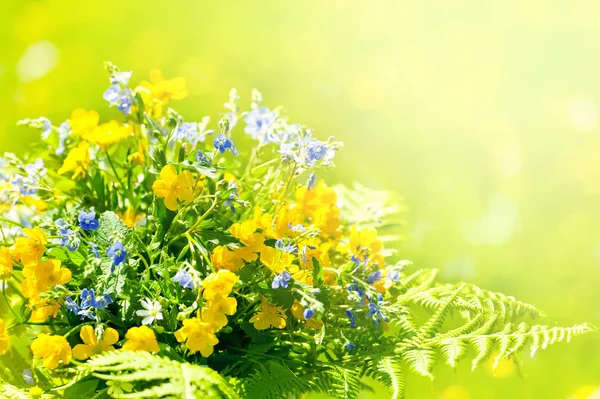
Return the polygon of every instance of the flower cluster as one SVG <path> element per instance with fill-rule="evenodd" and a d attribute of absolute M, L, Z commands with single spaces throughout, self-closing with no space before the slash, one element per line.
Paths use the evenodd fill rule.
<path fill-rule="evenodd" d="M 184 78 L 165 79 L 159 71 L 152 71 L 149 80 L 131 87 L 132 74 L 107 64 L 111 84 L 103 94 L 108 105 L 122 111 L 118 120 L 104 121 L 96 110 L 75 109 L 64 123 L 55 127 L 47 118 L 29 119 L 21 123 L 42 130 L 42 141 L 28 162 L 8 153 L 2 160 L 2 228 L 5 241 L 0 248 L 0 279 L 23 298 L 21 303 L 10 302 L 12 326 L 53 326 L 52 332 L 41 331 L 31 344 L 35 365 L 47 369 L 72 367 L 72 359 L 82 362 L 101 352 L 119 350 L 161 353 L 169 349 L 171 356 L 216 367 L 232 355 L 245 356 L 255 344 L 267 339 L 280 346 L 272 356 L 283 354 L 288 341 L 319 342 L 326 338 L 332 350 L 359 352 L 359 329 L 375 335 L 384 334 L 389 300 L 403 267 L 386 262 L 388 254 L 374 227 L 349 222 L 336 189 L 316 177 L 319 170 L 330 166 L 342 143 L 317 139 L 311 130 L 298 124 L 288 124 L 281 109 L 264 106 L 261 94 L 254 90 L 249 111 L 241 111 L 238 93 L 232 89 L 223 116 L 213 128 L 207 116 L 199 122 L 188 121 L 169 106 L 187 95 Z M 233 143 L 240 131 L 257 141 L 252 152 L 240 152 Z M 0 354 L 10 349 L 6 322 L 0 319 Z M 120 390 L 112 382 L 99 384 L 110 394 Z M 213 140 L 205 139 L 215 131 Z"/>

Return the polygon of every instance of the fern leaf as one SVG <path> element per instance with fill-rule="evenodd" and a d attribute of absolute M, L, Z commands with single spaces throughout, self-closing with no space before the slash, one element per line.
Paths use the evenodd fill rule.
<path fill-rule="evenodd" d="M 391 357 L 384 357 L 377 363 L 378 375 L 378 380 L 388 387 L 392 395 L 392 399 L 405 399 L 405 389 L 404 376 L 399 362 Z"/>
<path fill-rule="evenodd" d="M 420 348 L 416 349 L 413 349 L 403 352 L 403 356 L 409 367 L 411 369 L 418 374 L 429 377 L 432 381 L 434 377 L 431 373 L 435 364 L 435 353 L 432 349 L 426 348 Z"/>
<path fill-rule="evenodd" d="M 466 356 L 466 345 L 463 341 L 454 338 L 444 339 L 441 346 L 443 354 L 447 362 L 450 367 L 455 368 L 458 362 L 459 361 Z"/>
<path fill-rule="evenodd" d="M 78 372 L 89 372 L 96 377 L 108 381 L 144 382 L 145 389 L 138 392 L 116 395 L 117 398 L 168 398 L 175 397 L 185 399 L 208 396 L 217 398 L 232 399 L 239 399 L 239 395 L 235 391 L 217 372 L 209 368 L 176 361 L 146 352 L 111 351 L 95 356 L 87 362 L 78 366 Z"/>
<path fill-rule="evenodd" d="M 300 378 L 286 366 L 274 361 L 270 361 L 265 365 L 261 365 L 259 369 L 253 373 L 251 377 L 247 379 L 244 389 L 244 399 L 277 399 L 291 395 L 297 395 L 309 391 L 310 386 L 308 381 Z"/>

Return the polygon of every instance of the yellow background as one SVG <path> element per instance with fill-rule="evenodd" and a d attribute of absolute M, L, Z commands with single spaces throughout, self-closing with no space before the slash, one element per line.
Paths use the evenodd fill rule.
<path fill-rule="evenodd" d="M 133 82 L 146 79 L 149 68 L 161 68 L 167 77 L 182 75 L 188 80 L 190 97 L 173 105 L 189 120 L 221 113 L 230 87 L 237 87 L 247 104 L 252 87 L 260 88 L 268 105 L 285 105 L 291 120 L 309 125 L 323 138 L 333 134 L 347 145 L 337 158 L 338 168 L 327 178 L 344 182 L 360 181 L 371 188 L 392 190 L 404 196 L 409 207 L 407 237 L 398 247 L 402 258 L 412 259 L 417 267 L 439 267 L 443 281 L 467 280 L 535 304 L 562 325 L 588 321 L 600 326 L 600 3 L 592 0 L 526 0 L 382 1 L 378 0 L 232 1 L 4 1 L 0 1 L 0 151 L 22 151 L 40 134 L 14 125 L 18 119 L 46 115 L 59 125 L 77 107 L 98 109 L 107 118 L 118 115 L 114 110 L 107 111 L 101 95 L 109 83 L 101 63 L 110 60 L 125 70 L 134 70 Z M 485 368 L 470 374 L 467 362 L 455 372 L 440 363 L 436 381 L 409 377 L 408 398 L 474 399 L 479 398 L 597 398 L 600 376 L 600 337 L 593 333 L 567 345 L 556 345 L 532 359 L 524 358 L 521 378 L 510 363 L 501 367 L 496 376 Z M 381 392 L 360 397 L 387 397 Z"/>

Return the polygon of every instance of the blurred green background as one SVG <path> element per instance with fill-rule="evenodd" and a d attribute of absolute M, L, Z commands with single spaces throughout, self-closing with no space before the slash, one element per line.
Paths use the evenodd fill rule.
<path fill-rule="evenodd" d="M 112 117 L 116 112 L 107 110 L 101 96 L 108 82 L 101 62 L 109 60 L 134 73 L 133 82 L 147 79 L 149 69 L 161 68 L 167 77 L 180 76 L 187 78 L 190 97 L 173 105 L 188 119 L 219 115 L 230 88 L 236 86 L 247 104 L 253 86 L 262 90 L 267 105 L 285 105 L 291 120 L 306 123 L 322 137 L 333 135 L 346 143 L 330 180 L 359 181 L 371 188 L 392 190 L 404 196 L 409 207 L 407 239 L 399 246 L 401 257 L 413 260 L 417 267 L 439 267 L 443 281 L 467 280 L 538 305 L 560 324 L 588 321 L 600 326 L 600 114 L 600 4 L 595 0 L 413 1 L 347 0 L 261 1 L 50 1 L 2 0 L 0 8 L 0 151 L 21 151 L 40 134 L 15 126 L 18 119 L 46 115 L 58 125 L 77 107 L 94 108 Z M 600 338 L 592 333 L 568 345 L 557 345 L 523 362 L 523 378 L 510 363 L 494 374 L 486 368 L 470 373 L 467 362 L 455 372 L 440 364 L 436 381 L 409 377 L 408 398 L 472 399 L 479 398 L 600 398 Z M 388 397 L 381 391 L 361 398 Z"/>

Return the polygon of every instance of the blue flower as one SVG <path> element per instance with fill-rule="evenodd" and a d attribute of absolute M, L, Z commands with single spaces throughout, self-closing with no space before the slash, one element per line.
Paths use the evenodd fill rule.
<path fill-rule="evenodd" d="M 373 284 L 381 279 L 382 275 L 381 271 L 379 270 L 376 271 L 368 275 L 367 281 L 369 284 Z"/>
<path fill-rule="evenodd" d="M 24 380 L 27 385 L 32 385 L 36 382 L 35 381 L 32 370 L 30 369 L 24 369 L 22 376 Z"/>
<path fill-rule="evenodd" d="M 294 245 L 290 242 L 286 242 L 285 240 L 281 239 L 280 239 L 275 242 L 275 248 L 288 253 L 296 253 L 297 249 L 298 249 L 296 245 Z"/>
<path fill-rule="evenodd" d="M 309 177 L 307 184 L 307 190 L 309 191 L 316 186 L 316 174 L 313 172 L 312 172 Z"/>
<path fill-rule="evenodd" d="M 345 312 L 347 316 L 350 320 L 350 326 L 351 328 L 355 328 L 356 326 L 356 322 L 355 317 L 352 313 L 350 309 L 346 309 L 346 312 Z"/>
<path fill-rule="evenodd" d="M 127 86 L 132 75 L 132 71 L 124 71 L 122 72 L 116 72 L 111 75 L 110 80 L 111 84 L 114 85 L 120 85 Z"/>
<path fill-rule="evenodd" d="M 210 164 L 210 161 L 206 155 L 204 155 L 202 151 L 199 150 L 196 155 L 196 161 L 200 163 Z"/>
<path fill-rule="evenodd" d="M 43 123 L 41 136 L 42 140 L 47 140 L 52 132 L 52 128 L 51 121 L 45 117 L 41 117 L 39 120 Z"/>
<path fill-rule="evenodd" d="M 213 145 L 214 143 L 214 147 L 222 153 L 224 153 L 226 150 L 231 148 L 233 144 L 231 140 L 226 137 L 225 134 L 219 134 L 214 140 Z"/>
<path fill-rule="evenodd" d="M 94 289 L 90 289 L 84 288 L 81 293 L 80 298 L 81 296 L 81 309 L 86 309 L 90 307 L 95 307 L 95 296 Z"/>
<path fill-rule="evenodd" d="M 267 107 L 263 106 L 256 108 L 247 114 L 245 118 L 246 126 L 244 130 L 245 133 L 250 135 L 254 139 L 267 139 L 266 134 L 270 129 L 277 117 L 276 113 L 269 110 Z"/>
<path fill-rule="evenodd" d="M 92 308 L 87 308 L 89 309 L 80 309 L 77 314 L 77 315 L 81 316 L 82 320 L 86 318 L 92 319 L 93 320 L 97 320 L 97 318 L 94 311 L 93 312 Z"/>
<path fill-rule="evenodd" d="M 175 132 L 175 140 L 185 140 L 192 144 L 196 144 L 198 142 L 204 142 L 205 137 L 199 130 L 197 122 L 182 122 L 177 128 Z"/>
<path fill-rule="evenodd" d="M 24 196 L 30 196 L 36 194 L 38 190 L 36 186 L 37 186 L 37 181 L 29 177 L 24 177 L 19 174 L 15 174 L 11 181 L 12 186 L 17 188 L 20 194 Z"/>
<path fill-rule="evenodd" d="M 305 309 L 303 314 L 305 319 L 307 320 L 314 316 L 315 314 L 314 310 L 312 309 L 308 308 L 306 309 Z"/>
<path fill-rule="evenodd" d="M 348 341 L 345 345 L 346 350 L 350 352 L 354 350 L 355 346 L 351 341 Z"/>
<path fill-rule="evenodd" d="M 113 84 L 103 93 L 103 98 L 108 102 L 110 106 L 115 106 L 126 115 L 128 115 L 133 102 L 133 96 L 131 90 L 127 88 L 123 88 L 118 84 Z"/>
<path fill-rule="evenodd" d="M 283 271 L 282 273 L 276 276 L 273 280 L 272 285 L 271 285 L 273 289 L 283 288 L 287 288 L 289 284 L 289 282 L 291 278 L 291 274 L 287 271 Z"/>
<path fill-rule="evenodd" d="M 308 144 L 307 149 L 307 161 L 310 163 L 314 163 L 324 158 L 327 152 L 327 148 L 324 143 L 318 140 L 313 140 Z"/>
<path fill-rule="evenodd" d="M 79 248 L 80 244 L 80 239 L 75 231 L 71 229 L 69 225 L 61 218 L 55 221 L 55 223 L 58 228 L 58 233 L 60 237 L 54 242 L 66 248 L 71 252 L 75 252 Z"/>
<path fill-rule="evenodd" d="M 93 307 L 99 310 L 101 310 L 105 308 L 109 304 L 113 302 L 112 298 L 107 294 L 104 294 L 97 297 L 96 298 Z"/>
<path fill-rule="evenodd" d="M 117 266 L 121 265 L 124 261 L 127 255 L 127 252 L 121 242 L 117 242 L 108 248 L 106 252 L 109 257 L 113 260 L 113 266 Z"/>
<path fill-rule="evenodd" d="M 86 231 L 92 231 L 98 229 L 100 225 L 98 220 L 95 219 L 95 212 L 93 210 L 89 212 L 81 211 L 79 215 L 78 220 L 82 229 Z"/>
<path fill-rule="evenodd" d="M 398 271 L 394 270 L 390 270 L 387 275 L 387 277 L 390 281 L 395 282 L 399 282 L 400 280 L 400 274 Z"/>
<path fill-rule="evenodd" d="M 191 275 L 188 271 L 184 269 L 180 269 L 172 279 L 172 281 L 178 283 L 184 288 L 194 288 L 195 285 L 193 279 Z"/>
<path fill-rule="evenodd" d="M 60 125 L 58 129 L 59 141 L 56 151 L 55 150 L 56 155 L 63 155 L 65 151 L 65 143 L 66 139 L 70 136 L 72 132 L 70 124 L 69 124 L 67 120 Z"/>
<path fill-rule="evenodd" d="M 89 242 L 90 247 L 90 251 L 91 251 L 95 258 L 100 258 L 100 252 L 99 252 L 97 244 L 93 242 Z"/>
<path fill-rule="evenodd" d="M 65 303 L 65 307 L 70 311 L 77 314 L 79 311 L 79 307 L 77 303 L 71 297 L 67 297 Z"/>

